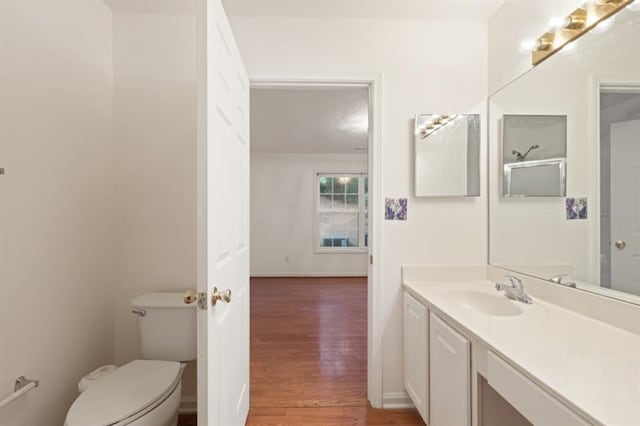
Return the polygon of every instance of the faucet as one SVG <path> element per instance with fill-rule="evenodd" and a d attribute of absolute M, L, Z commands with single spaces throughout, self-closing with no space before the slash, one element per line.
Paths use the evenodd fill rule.
<path fill-rule="evenodd" d="M 573 288 L 576 288 L 576 283 L 574 282 L 563 282 L 563 278 L 567 276 L 567 274 L 559 274 L 549 278 L 551 282 L 565 286 Z"/>
<path fill-rule="evenodd" d="M 531 297 L 524 292 L 524 287 L 521 280 L 515 276 L 507 275 L 505 277 L 509 280 L 510 284 L 506 284 L 496 283 L 495 287 L 497 291 L 501 292 L 510 299 L 524 303 L 529 304 L 533 303 Z"/>

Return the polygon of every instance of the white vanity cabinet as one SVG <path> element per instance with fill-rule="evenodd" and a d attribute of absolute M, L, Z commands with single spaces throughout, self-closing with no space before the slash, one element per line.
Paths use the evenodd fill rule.
<path fill-rule="evenodd" d="M 430 361 L 429 365 L 430 375 L 430 426 L 467 426 L 471 424 L 471 362 L 470 341 L 445 323 L 436 315 L 431 312 L 430 319 L 429 345 L 430 349 Z"/>
<path fill-rule="evenodd" d="M 446 324 L 436 314 L 429 315 L 428 308 L 406 291 L 404 297 L 404 387 L 425 423 L 431 426 L 467 426 L 471 424 L 471 376 L 470 341 Z"/>
<path fill-rule="evenodd" d="M 495 282 L 485 280 L 475 281 L 417 280 L 412 273 L 405 274 L 403 269 L 404 303 L 404 383 L 407 392 L 429 426 L 531 426 L 640 425 L 639 397 L 637 360 L 640 346 L 640 337 L 537 298 L 529 305 L 496 296 Z M 486 309 L 488 299 L 496 306 L 510 305 L 518 312 L 508 316 L 494 315 Z M 603 352 L 602 345 L 616 350 Z"/>
<path fill-rule="evenodd" d="M 429 360 L 428 347 L 428 309 L 406 291 L 404 297 L 404 386 L 408 394 L 425 423 L 429 425 L 429 377 L 428 364 Z"/>

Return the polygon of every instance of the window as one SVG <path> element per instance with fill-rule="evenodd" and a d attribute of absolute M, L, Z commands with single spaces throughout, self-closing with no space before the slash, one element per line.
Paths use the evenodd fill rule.
<path fill-rule="evenodd" d="M 316 202 L 317 208 L 316 233 L 317 237 L 316 248 L 320 251 L 339 251 L 366 250 L 368 246 L 368 175 L 355 173 L 345 174 L 332 174 L 318 173 L 316 181 Z"/>

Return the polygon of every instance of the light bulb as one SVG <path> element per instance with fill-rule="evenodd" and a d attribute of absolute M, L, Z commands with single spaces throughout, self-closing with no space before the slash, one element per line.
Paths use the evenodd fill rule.
<path fill-rule="evenodd" d="M 565 22 L 565 18 L 553 17 L 549 19 L 548 25 L 551 29 L 556 30 L 564 26 Z"/>
<path fill-rule="evenodd" d="M 519 45 L 518 51 L 522 54 L 530 54 L 535 48 L 538 42 L 534 39 L 527 39 L 522 41 Z"/>

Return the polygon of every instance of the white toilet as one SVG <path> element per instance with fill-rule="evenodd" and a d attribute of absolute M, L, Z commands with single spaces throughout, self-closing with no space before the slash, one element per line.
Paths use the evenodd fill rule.
<path fill-rule="evenodd" d="M 181 393 L 181 378 L 186 362 L 196 359 L 197 352 L 196 321 L 195 304 L 184 304 L 182 293 L 147 293 L 132 299 L 133 313 L 138 315 L 143 359 L 130 362 L 118 368 L 101 367 L 83 379 L 79 385 L 81 392 L 68 411 L 64 426 L 176 426 Z"/>

